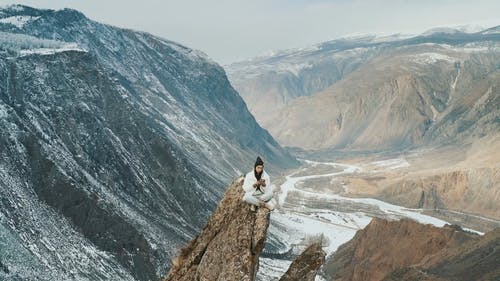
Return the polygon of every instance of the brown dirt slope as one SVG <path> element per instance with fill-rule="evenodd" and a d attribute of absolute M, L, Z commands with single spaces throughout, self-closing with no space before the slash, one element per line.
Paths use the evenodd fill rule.
<path fill-rule="evenodd" d="M 357 232 L 352 240 L 341 246 L 325 266 L 324 270 L 326 274 L 336 281 L 347 280 L 354 281 L 358 280 L 369 281 L 382 280 L 389 274 L 395 270 L 404 268 L 421 262 L 442 250 L 456 247 L 470 240 L 478 240 L 477 236 L 466 233 L 454 227 L 449 226 L 441 228 L 430 225 L 425 225 L 406 219 L 399 221 L 391 221 L 375 218 L 367 227 Z"/>

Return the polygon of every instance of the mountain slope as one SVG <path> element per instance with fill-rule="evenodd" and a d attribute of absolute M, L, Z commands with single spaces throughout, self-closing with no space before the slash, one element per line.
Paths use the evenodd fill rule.
<path fill-rule="evenodd" d="M 0 259 L 2 277 L 18 280 L 35 277 L 39 280 L 107 280 L 116 278 L 126 280 L 159 280 L 165 273 L 176 247 L 194 236 L 213 210 L 223 191 L 224 183 L 252 167 L 256 154 L 262 154 L 270 170 L 275 172 L 298 164 L 255 121 L 242 100 L 227 81 L 223 69 L 198 52 L 152 35 L 100 24 L 73 10 L 40 10 L 22 6 L 11 6 L 0 10 L 0 118 L 1 129 L 0 144 L 0 187 L 2 196 L 0 202 L 0 235 L 8 238 L 8 249 L 20 248 L 24 251 L 13 251 Z"/>
<path fill-rule="evenodd" d="M 405 39 L 389 38 L 378 41 L 374 38 L 344 39 L 320 44 L 310 50 L 291 51 L 285 54 L 248 62 L 243 62 L 229 66 L 230 78 L 262 125 L 270 131 L 283 145 L 308 149 L 384 150 L 447 143 L 463 143 L 480 136 L 495 134 L 499 131 L 499 74 L 497 66 L 500 59 L 500 36 L 495 33 L 481 32 L 468 34 L 458 31 L 454 33 L 432 33 Z M 315 89 L 303 90 L 301 94 L 282 100 L 279 105 L 268 102 L 274 91 L 284 93 L 291 91 L 282 85 L 290 78 L 273 80 L 275 74 L 268 69 L 277 68 L 288 63 L 310 64 L 296 73 L 284 72 L 302 81 L 302 85 L 316 81 L 325 81 Z M 357 66 L 346 68 L 343 60 Z M 343 68 L 341 76 L 334 68 Z M 261 90 L 262 85 L 274 90 Z M 249 71 L 254 72 L 252 77 L 247 76 Z M 331 77 L 328 82 L 323 77 Z"/>
<path fill-rule="evenodd" d="M 18 9 L 4 11 L 4 17 L 25 14 L 35 18 L 20 28 L 14 28 L 8 24 L 0 25 L 0 30 L 30 35 L 40 38 L 76 43 L 96 57 L 103 66 L 115 72 L 121 85 L 131 93 L 130 98 L 155 118 L 168 121 L 176 136 L 177 145 L 181 146 L 189 153 L 191 158 L 203 157 L 201 162 L 222 167 L 214 176 L 227 180 L 234 176 L 235 161 L 249 160 L 249 156 L 238 155 L 243 150 L 250 150 L 265 155 L 271 164 L 286 167 L 290 166 L 292 159 L 281 151 L 274 140 L 254 122 L 252 117 L 245 108 L 244 102 L 232 88 L 227 80 L 223 69 L 199 51 L 193 50 L 173 42 L 145 33 L 122 29 L 92 21 L 78 11 L 67 9 L 57 11 L 49 10 L 36 10 L 22 6 L 14 6 Z M 224 149 L 239 157 L 234 159 L 217 158 L 215 148 L 221 149 L 220 143 L 224 144 Z M 262 142 L 257 143 L 256 138 L 261 138 Z M 208 167 L 207 172 L 214 171 Z"/>
<path fill-rule="evenodd" d="M 474 244 L 480 241 L 480 237 L 450 226 L 439 228 L 429 225 L 424 225 L 410 220 L 390 221 L 375 218 L 363 229 L 358 231 L 353 239 L 340 247 L 327 263 L 324 268 L 324 272 L 330 277 L 326 280 L 382 280 L 397 270 L 426 262 L 449 250 L 462 251 L 466 248 L 467 243 Z M 477 263 L 490 265 L 495 259 L 494 254 Z M 485 266 L 485 273 L 495 271 L 493 266 Z M 457 267 L 450 270 L 456 274 L 460 274 Z"/>
<path fill-rule="evenodd" d="M 465 232 L 461 229 L 454 226 L 447 225 L 441 228 L 420 224 L 409 220 L 393 221 L 387 221 L 379 219 L 375 219 L 364 229 L 358 231 L 353 239 L 340 247 L 323 268 L 328 280 L 399 280 L 403 281 L 418 280 L 438 281 L 457 280 L 497 280 L 500 276 L 498 268 L 500 240 L 500 230 L 496 229 L 481 236 Z"/>
<path fill-rule="evenodd" d="M 434 256 L 430 257 L 426 261 L 419 265 L 396 270 L 387 276 L 384 280 L 388 281 L 393 280 L 403 281 L 418 280 L 442 280 L 440 281 L 455 280 L 459 281 L 472 280 L 484 281 L 491 280 L 498 280 L 500 277 L 500 269 L 497 264 L 500 260 L 500 230 L 497 229 L 486 234 L 479 239 L 467 242 L 463 246 L 441 251 Z"/>

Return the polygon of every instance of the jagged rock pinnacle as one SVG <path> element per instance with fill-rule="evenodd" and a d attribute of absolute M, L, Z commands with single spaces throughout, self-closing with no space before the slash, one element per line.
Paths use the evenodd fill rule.
<path fill-rule="evenodd" d="M 177 258 L 173 260 L 172 268 L 164 281 L 219 280 L 234 281 L 253 280 L 258 268 L 258 258 L 263 249 L 269 223 L 269 210 L 265 208 L 259 208 L 256 212 L 252 212 L 249 205 L 242 200 L 243 194 L 242 186 L 243 178 L 239 178 L 229 187 L 215 212 L 200 234 L 186 246 L 180 250 Z"/>
<path fill-rule="evenodd" d="M 301 255 L 294 260 L 287 271 L 282 277 L 279 281 L 314 281 L 317 273 L 320 268 L 325 262 L 325 257 L 326 253 L 323 251 L 320 243 L 314 243 L 309 246 Z"/>

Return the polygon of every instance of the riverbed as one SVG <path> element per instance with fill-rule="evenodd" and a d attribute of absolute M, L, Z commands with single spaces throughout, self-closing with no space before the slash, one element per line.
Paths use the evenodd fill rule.
<path fill-rule="evenodd" d="M 312 186 L 303 186 L 305 181 L 309 182 L 313 179 L 324 178 L 330 178 L 334 180 L 338 176 L 363 172 L 360 166 L 337 163 L 327 163 L 304 160 L 304 167 L 285 177 L 284 183 L 280 185 L 278 194 L 279 208 L 271 213 L 268 237 L 275 241 L 279 241 L 282 246 L 279 252 L 284 253 L 282 258 L 270 258 L 265 255 L 261 256 L 257 280 L 277 280 L 287 269 L 291 262 L 290 257 L 300 254 L 311 241 L 320 241 L 328 257 L 332 255 L 338 247 L 353 238 L 356 232 L 364 227 L 375 217 L 393 220 L 404 218 L 410 218 L 424 224 L 430 224 L 441 227 L 449 222 L 424 214 L 423 210 L 406 208 L 370 198 L 352 198 L 317 190 Z M 279 256 L 279 253 L 274 253 L 274 256 Z M 332 167 L 329 171 L 326 167 Z M 323 280 L 319 277 L 315 280 Z M 321 171 L 315 174 L 314 171 Z"/>

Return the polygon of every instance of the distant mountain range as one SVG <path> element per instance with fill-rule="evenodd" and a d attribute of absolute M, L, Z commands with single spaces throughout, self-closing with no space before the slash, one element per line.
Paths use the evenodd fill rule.
<path fill-rule="evenodd" d="M 282 145 L 310 150 L 362 150 L 366 151 L 395 150 L 426 145 L 466 143 L 486 135 L 497 135 L 500 131 L 500 74 L 498 66 L 500 61 L 500 25 L 479 32 L 467 33 L 457 29 L 435 29 L 420 35 L 411 37 L 398 35 L 380 37 L 368 35 L 335 40 L 319 44 L 308 48 L 278 52 L 271 56 L 257 58 L 232 64 L 226 67 L 231 82 L 245 100 L 255 117 Z"/>
<path fill-rule="evenodd" d="M 276 173 L 299 164 L 255 120 L 238 94 L 231 86 L 223 69 L 200 52 L 146 33 L 118 28 L 92 21 L 76 10 L 42 10 L 14 4 L 0 9 L 0 159 L 0 274 L 1 280 L 156 280 L 165 275 L 177 246 L 189 240 L 198 232 L 214 209 L 228 182 L 251 169 L 257 155 L 263 156 L 267 169 Z"/>

